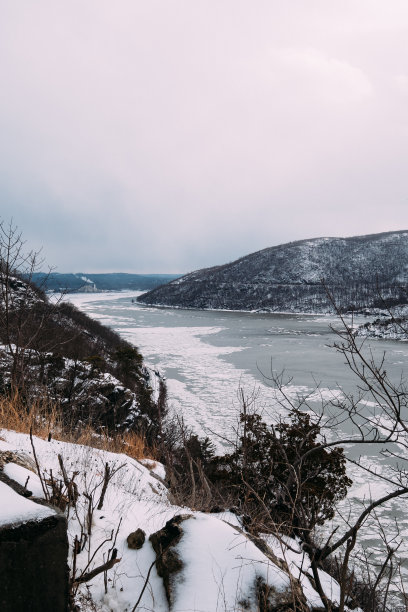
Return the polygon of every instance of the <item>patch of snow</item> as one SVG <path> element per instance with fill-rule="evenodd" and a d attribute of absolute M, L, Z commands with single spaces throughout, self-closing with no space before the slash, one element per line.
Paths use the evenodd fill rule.
<path fill-rule="evenodd" d="M 159 477 L 163 482 L 166 478 L 166 472 L 165 468 L 163 464 L 154 460 L 148 459 L 141 459 L 140 462 L 145 467 L 152 473 Z"/>
<path fill-rule="evenodd" d="M 311 581 L 313 577 L 312 571 L 310 567 L 310 560 L 307 554 L 301 550 L 298 542 L 292 538 L 285 536 L 278 537 L 271 535 L 264 535 L 263 538 L 276 556 L 287 563 L 290 573 L 294 578 L 299 580 L 308 605 L 312 608 L 316 608 L 324 607 L 321 598 L 313 587 Z M 340 594 L 340 587 L 337 581 L 324 571 L 318 570 L 321 583 L 325 595 L 333 602 L 339 602 Z"/>
<path fill-rule="evenodd" d="M 47 517 L 54 515 L 55 511 L 50 508 L 40 505 L 18 494 L 8 485 L 0 481 L 0 497 L 1 501 L 0 510 L 0 527 L 12 524 L 18 524 L 30 521 L 39 521 Z"/>
<path fill-rule="evenodd" d="M 257 578 L 262 578 L 265 583 L 273 587 L 280 595 L 290 588 L 290 580 L 288 575 L 265 556 L 249 539 L 229 525 L 211 516 L 198 514 L 182 523 L 183 535 L 176 549 L 184 564 L 176 583 L 174 597 L 175 601 L 174 610 L 200 610 L 200 612 L 214 612 L 226 609 L 233 610 L 241 602 L 248 602 L 249 609 L 256 609 L 255 588 Z"/>
<path fill-rule="evenodd" d="M 4 474 L 16 482 L 23 486 L 26 486 L 27 489 L 32 492 L 33 496 L 40 498 L 44 498 L 44 493 L 42 488 L 40 479 L 37 474 L 34 473 L 30 470 L 14 463 L 5 463 L 3 470 Z"/>

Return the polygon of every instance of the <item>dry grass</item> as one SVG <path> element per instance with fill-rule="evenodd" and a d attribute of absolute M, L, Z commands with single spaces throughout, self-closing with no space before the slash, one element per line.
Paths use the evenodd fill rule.
<path fill-rule="evenodd" d="M 0 427 L 6 429 L 28 434 L 32 428 L 34 434 L 42 438 L 46 438 L 50 432 L 58 432 L 62 431 L 62 422 L 61 415 L 56 405 L 51 403 L 45 398 L 39 398 L 34 401 L 28 406 L 24 404 L 17 392 L 11 397 L 4 397 L 0 398 Z"/>
<path fill-rule="evenodd" d="M 109 432 L 105 430 L 97 430 L 90 425 L 84 425 L 79 428 L 65 423 L 58 405 L 49 401 L 46 397 L 36 399 L 27 407 L 17 393 L 10 397 L 0 397 L 0 429 L 7 429 L 27 434 L 32 430 L 33 434 L 41 438 L 45 439 L 50 435 L 57 440 L 79 444 L 118 453 L 123 453 L 133 458 L 138 459 L 146 458 L 155 460 L 155 451 L 147 446 L 144 437 L 135 432 Z"/>
<path fill-rule="evenodd" d="M 155 448 L 151 448 L 146 445 L 146 440 L 135 432 L 130 431 L 123 434 L 122 442 L 123 446 L 121 451 L 133 458 L 138 459 L 144 458 L 153 460 L 154 461 L 157 457 L 157 453 Z"/>
<path fill-rule="evenodd" d="M 105 430 L 97 432 L 91 425 L 86 425 L 75 431 L 71 429 L 65 432 L 63 437 L 54 436 L 58 439 L 105 450 L 117 453 L 123 453 L 133 458 L 138 459 L 145 458 L 155 460 L 155 450 L 148 447 L 143 436 L 133 431 L 125 432 L 109 432 Z"/>

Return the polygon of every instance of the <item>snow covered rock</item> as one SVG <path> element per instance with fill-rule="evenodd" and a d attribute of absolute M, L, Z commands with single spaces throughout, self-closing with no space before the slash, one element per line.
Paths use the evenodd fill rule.
<path fill-rule="evenodd" d="M 174 605 L 174 585 L 178 578 L 178 574 L 182 569 L 184 564 L 179 555 L 176 548 L 183 534 L 180 524 L 193 516 L 191 515 L 176 515 L 166 523 L 162 529 L 151 535 L 149 539 L 156 554 L 156 566 L 158 574 L 163 580 L 167 598 L 170 606 Z"/>
<path fill-rule="evenodd" d="M 199 610 L 203 612 L 212 612 L 219 609 L 234 610 L 282 609 L 282 606 L 292 603 L 296 593 L 298 610 L 307 609 L 306 600 L 300 588 L 293 588 L 296 581 L 282 568 L 282 564 L 273 562 L 271 554 L 266 554 L 240 529 L 210 515 L 197 513 L 175 516 L 159 531 L 150 536 L 150 540 L 156 553 L 156 565 L 158 573 L 163 579 L 169 604 L 171 610 Z"/>
<path fill-rule="evenodd" d="M 57 612 L 64 612 L 68 609 L 69 593 L 67 522 L 66 517 L 59 513 L 54 509 L 35 502 L 18 493 L 19 487 L 14 488 L 8 484 L 0 481 L 0 573 L 1 577 L 0 600 L 0 609 L 4 612 L 22 612 L 28 610 L 32 612 L 42 612 L 47 609 Z"/>
<path fill-rule="evenodd" d="M 8 450 L 0 450 L 0 470 L 4 470 L 4 468 L 7 464 L 12 463 L 22 467 L 36 474 L 36 468 L 34 460 L 27 454 L 25 453 Z"/>

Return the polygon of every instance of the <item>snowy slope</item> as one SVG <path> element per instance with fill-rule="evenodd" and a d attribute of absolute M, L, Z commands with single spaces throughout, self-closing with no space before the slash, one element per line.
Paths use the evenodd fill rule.
<path fill-rule="evenodd" d="M 375 306 L 381 296 L 399 301 L 407 298 L 400 289 L 401 285 L 406 285 L 408 281 L 408 231 L 401 231 L 349 238 L 319 238 L 295 242 L 264 249 L 225 265 L 193 272 L 141 296 L 138 300 L 143 303 L 185 307 L 248 310 L 322 312 L 332 311 L 332 307 L 322 284 L 322 278 L 339 306 L 346 309 L 351 307 L 362 308 Z"/>
<path fill-rule="evenodd" d="M 62 478 L 57 455 L 61 454 L 68 476 L 78 472 L 75 478 L 79 493 L 76 512 L 71 507 L 68 512 L 71 569 L 73 562 L 73 541 L 87 530 L 86 521 L 90 497 L 95 505 L 89 534 L 76 560 L 76 577 L 83 571 L 88 572 L 104 563 L 115 547 L 119 561 L 105 575 L 101 573 L 79 586 L 76 598 L 81 610 L 91 609 L 103 612 L 114 611 L 131 612 L 147 584 L 136 609 L 159 612 L 218 612 L 246 610 L 258 611 L 257 590 L 265 584 L 271 601 L 276 606 L 292 601 L 295 594 L 305 610 L 323 606 L 310 580 L 308 559 L 294 540 L 289 541 L 290 553 L 284 541 L 265 537 L 271 548 L 262 550 L 244 533 L 236 516 L 228 512 L 220 514 L 205 514 L 170 504 L 166 487 L 160 477 L 164 475 L 162 466 L 134 460 L 128 457 L 84 446 L 35 438 L 34 442 L 42 473 L 48 478 L 52 469 L 54 477 Z M 160 531 L 170 519 L 180 514 L 185 515 L 181 523 L 181 536 L 174 544 L 173 559 L 176 554 L 182 566 L 170 576 L 170 593 L 155 564 L 156 557 L 149 536 Z M 2 430 L 0 434 L 0 451 L 13 451 L 33 456 L 28 435 Z M 26 468 L 9 463 L 4 468 L 8 475 L 24 485 L 30 475 L 28 487 L 41 497 L 41 489 L 38 477 Z M 101 493 L 105 463 L 117 471 L 108 487 L 102 510 L 95 509 Z M 142 529 L 146 534 L 146 540 L 139 550 L 129 549 L 126 537 L 137 529 Z M 322 579 L 328 596 L 336 600 L 338 593 L 338 584 L 322 571 Z"/>

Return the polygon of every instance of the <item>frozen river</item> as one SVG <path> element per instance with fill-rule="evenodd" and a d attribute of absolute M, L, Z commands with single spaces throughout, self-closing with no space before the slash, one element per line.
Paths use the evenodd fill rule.
<path fill-rule="evenodd" d="M 240 412 L 236 394 L 241 386 L 248 395 L 256 390 L 259 396 L 259 405 L 272 415 L 276 406 L 268 380 L 272 369 L 278 373 L 285 369 L 286 379 L 291 379 L 284 389 L 290 397 L 310 394 L 319 386 L 319 392 L 314 395 L 316 405 L 323 399 L 341 396 L 342 392 L 352 392 L 355 388 L 355 381 L 344 363 L 344 358 L 331 347 L 336 338 L 329 325 L 337 323 L 334 317 L 306 315 L 264 314 L 160 308 L 150 307 L 132 302 L 137 294 L 132 293 L 78 294 L 69 296 L 69 300 L 93 317 L 115 329 L 125 338 L 139 347 L 148 366 L 161 372 L 167 378 L 170 405 L 201 435 L 214 431 L 227 437 Z M 373 347 L 380 357 L 385 350 L 387 357 L 387 371 L 398 379 L 408 364 L 408 343 L 392 341 L 374 341 Z"/>
<path fill-rule="evenodd" d="M 222 446 L 224 437 L 231 438 L 239 413 L 238 391 L 241 387 L 247 394 L 257 393 L 258 408 L 263 410 L 266 418 L 272 418 L 278 409 L 273 390 L 268 382 L 272 369 L 278 372 L 285 370 L 288 381 L 284 391 L 292 398 L 311 394 L 312 403 L 317 409 L 322 400 L 328 400 L 356 390 L 356 381 L 344 363 L 344 358 L 331 347 L 336 337 L 329 327 L 337 321 L 331 316 L 264 314 L 160 308 L 145 306 L 134 302 L 137 293 L 120 293 L 70 295 L 68 299 L 92 317 L 116 330 L 126 339 L 139 347 L 148 367 L 161 372 L 167 379 L 170 407 L 201 435 L 208 435 Z M 351 501 L 352 512 L 351 519 L 361 510 L 364 500 L 380 497 L 387 491 L 385 484 L 350 465 L 350 474 L 354 483 L 343 508 L 344 514 L 349 512 L 347 504 Z M 372 342 L 372 350 L 379 358 L 386 352 L 387 373 L 397 380 L 408 370 L 408 343 L 382 340 Z M 379 513 L 391 528 L 396 516 L 407 550 L 408 526 L 407 500 L 396 500 Z M 377 471 L 388 472 L 387 460 L 380 456 L 374 448 L 366 460 L 375 464 Z M 374 548 L 377 542 L 368 528 L 364 536 L 368 544 Z M 356 458 L 357 450 L 348 448 L 348 456 Z M 335 431 L 332 436 L 340 436 L 345 432 Z"/>

